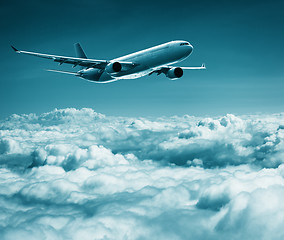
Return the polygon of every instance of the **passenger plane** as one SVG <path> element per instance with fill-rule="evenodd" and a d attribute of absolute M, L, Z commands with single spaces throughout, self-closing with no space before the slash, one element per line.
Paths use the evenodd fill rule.
<path fill-rule="evenodd" d="M 132 79 L 137 78 L 155 73 L 158 75 L 162 73 L 172 80 L 177 79 L 183 76 L 183 70 L 192 69 L 205 69 L 205 65 L 203 64 L 199 67 L 182 67 L 172 66 L 171 64 L 177 63 L 187 58 L 191 54 L 193 47 L 188 41 L 171 41 L 166 43 L 143 50 L 117 58 L 110 60 L 104 60 L 88 59 L 79 43 L 75 44 L 76 57 L 71 57 L 52 55 L 18 50 L 15 47 L 11 46 L 15 52 L 35 56 L 52 60 L 60 65 L 64 63 L 73 65 L 73 67 L 80 66 L 82 67 L 79 71 L 75 72 L 56 70 L 46 70 L 49 71 L 70 74 L 98 83 L 106 83 L 116 81 L 122 79 Z"/>

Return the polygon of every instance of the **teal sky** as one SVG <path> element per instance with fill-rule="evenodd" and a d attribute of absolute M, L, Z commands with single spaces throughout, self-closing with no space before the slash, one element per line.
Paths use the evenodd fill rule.
<path fill-rule="evenodd" d="M 0 18 L 1 36 L 0 40 L 1 56 L 0 103 L 0 119 L 15 113 L 41 113 L 57 108 L 73 107 L 77 108 L 90 107 L 96 111 L 109 115 L 132 116 L 164 116 L 178 115 L 215 116 L 229 113 L 238 114 L 269 113 L 283 112 L 284 100 L 284 77 L 283 58 L 284 50 L 283 15 L 284 5 L 283 1 L 198 1 L 133 1 L 127 0 L 117 1 L 113 0 L 101 1 L 0 1 Z M 176 81 L 170 81 L 164 76 L 151 76 L 133 80 L 124 80 L 108 84 L 96 84 L 71 76 L 47 72 L 43 69 L 53 69 L 72 70 L 70 65 L 59 66 L 54 62 L 29 56 L 15 54 L 10 47 L 10 43 L 20 49 L 61 55 L 74 56 L 73 43 L 80 42 L 89 58 L 110 59 L 162 43 L 172 40 L 188 40 L 195 48 L 191 56 L 179 65 L 184 66 L 194 66 L 206 63 L 207 71 L 186 71 L 183 77 Z"/>

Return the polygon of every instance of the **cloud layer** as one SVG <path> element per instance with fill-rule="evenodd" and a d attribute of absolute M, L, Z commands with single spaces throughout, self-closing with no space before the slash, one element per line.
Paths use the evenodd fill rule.
<path fill-rule="evenodd" d="M 89 109 L 76 110 L 71 108 L 49 112 L 38 116 L 34 114 L 24 115 L 14 115 L 0 122 L 0 199 L 1 203 L 0 220 L 0 234 L 5 239 L 17 239 L 26 237 L 30 239 L 204 239 L 283 239 L 284 207 L 283 201 L 284 195 L 284 114 L 249 116 L 240 116 L 228 115 L 218 118 L 198 118 L 189 116 L 152 119 L 140 118 L 108 117 Z"/>

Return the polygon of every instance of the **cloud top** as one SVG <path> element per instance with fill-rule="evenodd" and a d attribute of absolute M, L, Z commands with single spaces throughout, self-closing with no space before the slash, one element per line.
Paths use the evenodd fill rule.
<path fill-rule="evenodd" d="M 283 239 L 284 206 L 282 202 L 284 195 L 284 128 L 284 114 L 249 116 L 237 116 L 229 114 L 219 118 L 200 118 L 189 116 L 153 119 L 139 118 L 111 117 L 100 114 L 91 109 L 70 109 L 56 110 L 42 114 L 14 115 L 0 122 L 0 183 L 1 219 L 0 232 L 4 239 L 15 239 L 27 236 L 31 239 L 39 239 L 43 236 L 47 239 L 145 239 L 151 238 L 164 239 L 238 239 L 242 238 L 257 239 Z"/>

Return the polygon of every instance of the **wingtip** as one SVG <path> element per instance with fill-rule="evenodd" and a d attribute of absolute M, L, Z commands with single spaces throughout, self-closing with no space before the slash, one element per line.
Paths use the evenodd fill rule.
<path fill-rule="evenodd" d="M 19 50 L 15 48 L 15 47 L 11 45 L 11 47 L 15 52 L 19 52 Z"/>

